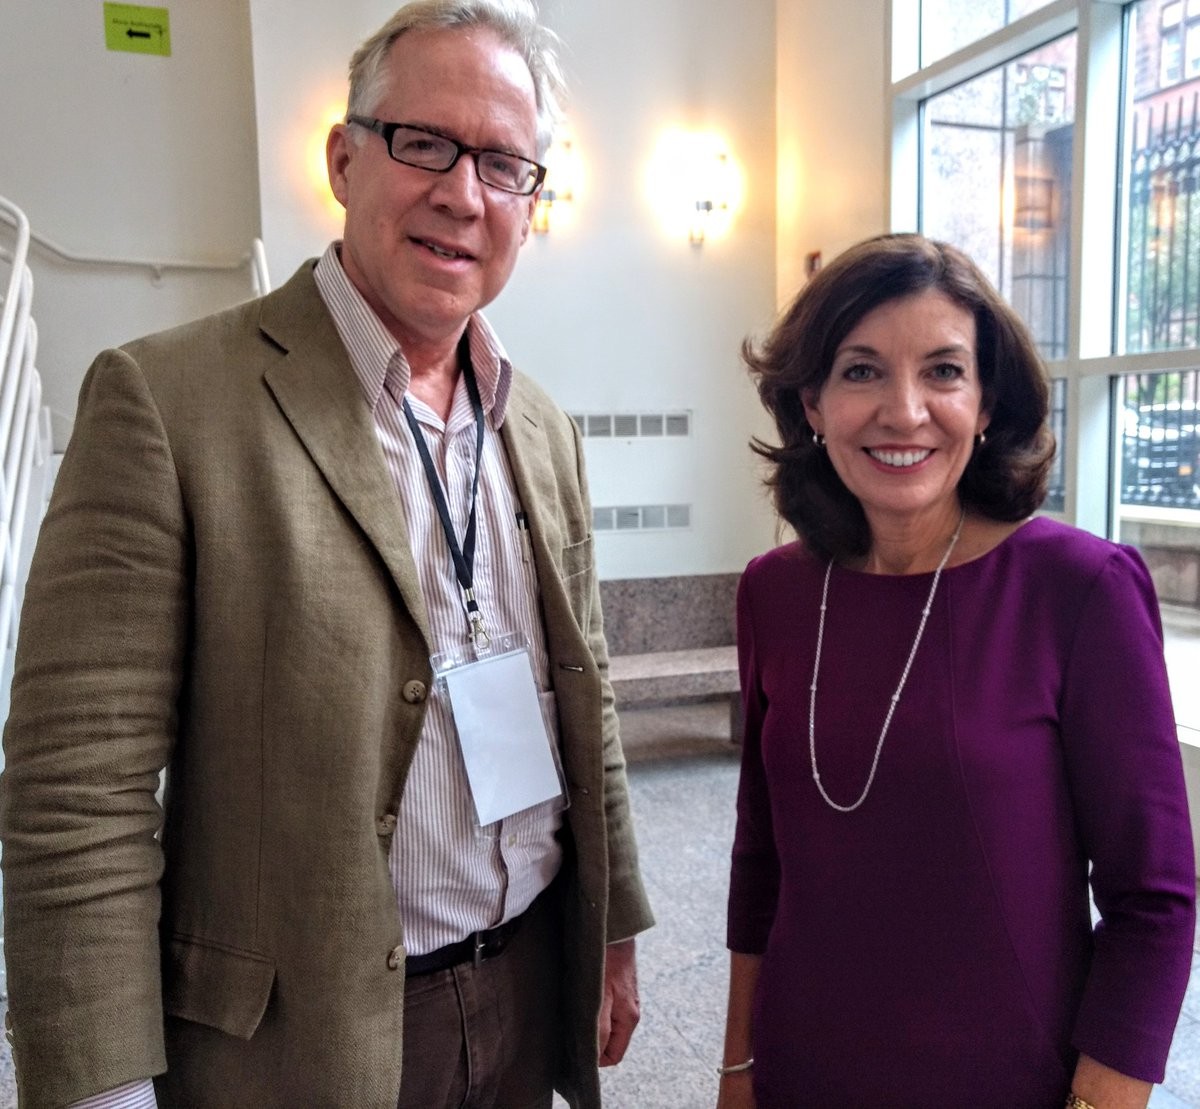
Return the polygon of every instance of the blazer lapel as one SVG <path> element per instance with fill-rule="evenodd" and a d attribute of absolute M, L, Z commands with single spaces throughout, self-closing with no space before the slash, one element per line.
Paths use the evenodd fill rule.
<path fill-rule="evenodd" d="M 528 517 L 535 553 L 538 559 L 539 580 L 546 580 L 548 569 L 557 579 L 559 570 L 554 554 L 561 550 L 563 542 L 557 511 L 557 484 L 549 462 L 550 454 L 544 431 L 535 412 L 521 401 L 517 378 L 514 383 L 501 433 L 519 499 Z"/>
<path fill-rule="evenodd" d="M 562 495 L 553 469 L 552 454 L 538 406 L 524 402 L 519 374 L 515 381 L 506 416 L 501 432 L 518 497 L 529 519 L 529 529 L 542 607 L 547 642 L 552 659 L 581 659 L 586 656 L 585 645 L 563 582 L 562 551 L 567 538 L 564 534 L 559 501 Z M 557 675 L 551 674 L 552 685 L 557 683 Z"/>
<path fill-rule="evenodd" d="M 264 300 L 260 324 L 262 332 L 287 355 L 267 370 L 264 380 L 286 418 L 334 492 L 361 527 L 388 568 L 415 623 L 432 652 L 432 639 L 401 503 L 379 448 L 374 424 L 346 352 L 316 288 L 310 266 L 306 265 L 284 286 Z"/>

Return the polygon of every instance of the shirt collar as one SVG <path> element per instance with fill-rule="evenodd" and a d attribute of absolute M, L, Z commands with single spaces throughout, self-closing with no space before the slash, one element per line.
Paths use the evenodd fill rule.
<path fill-rule="evenodd" d="M 340 240 L 329 245 L 315 267 L 314 276 L 320 294 L 329 311 L 370 408 L 374 411 L 380 400 L 390 370 L 401 393 L 407 390 L 411 371 L 398 341 L 385 326 L 346 274 L 340 260 Z M 467 331 L 470 354 L 484 410 L 494 428 L 498 429 L 503 423 L 511 387 L 513 368 L 497 335 L 481 313 L 475 312 L 468 320 Z"/>

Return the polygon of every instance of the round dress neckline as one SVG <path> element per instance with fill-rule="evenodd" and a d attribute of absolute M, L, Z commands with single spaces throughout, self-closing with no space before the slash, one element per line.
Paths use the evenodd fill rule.
<path fill-rule="evenodd" d="M 943 576 L 954 574 L 958 571 L 979 566 L 1003 550 L 1018 536 L 1025 532 L 1027 528 L 1047 518 L 1039 516 L 1031 516 L 993 547 L 972 559 L 945 568 L 942 572 Z M 834 562 L 834 568 L 837 573 L 869 580 L 915 581 L 928 580 L 936 572 L 932 570 L 901 574 L 885 574 L 850 568 Z"/>

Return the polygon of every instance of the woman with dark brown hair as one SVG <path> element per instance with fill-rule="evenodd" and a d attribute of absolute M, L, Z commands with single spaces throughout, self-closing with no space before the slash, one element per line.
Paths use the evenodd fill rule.
<path fill-rule="evenodd" d="M 719 1109 L 1004 1107 L 1014 1109 L 1142 1107 L 1162 1073 L 1191 964 L 1195 884 L 1190 828 L 1154 588 L 1138 553 L 1045 518 L 1030 518 L 1043 500 L 1053 449 L 1045 372 L 1024 326 L 970 261 L 956 249 L 909 234 L 862 242 L 815 276 L 764 343 L 743 352 L 781 441 L 755 447 L 769 462 L 776 507 L 801 538 L 751 561 L 738 592 L 738 638 L 746 726 L 729 906 L 731 986 Z"/>

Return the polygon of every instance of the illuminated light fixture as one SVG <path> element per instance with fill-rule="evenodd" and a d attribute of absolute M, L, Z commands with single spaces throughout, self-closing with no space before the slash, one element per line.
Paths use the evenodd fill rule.
<path fill-rule="evenodd" d="M 672 129 L 662 135 L 650 163 L 647 176 L 647 192 L 665 230 L 673 237 L 686 235 L 688 242 L 697 247 L 728 234 L 742 201 L 744 189 L 742 173 L 721 136 L 713 132 Z"/>
<path fill-rule="evenodd" d="M 580 176 L 579 161 L 573 142 L 570 138 L 561 138 L 552 144 L 545 158 L 547 169 L 546 183 L 539 194 L 532 218 L 531 228 L 535 234 L 544 235 L 550 231 L 552 210 L 557 225 L 569 211 Z"/>
<path fill-rule="evenodd" d="M 1014 178 L 1014 206 L 1013 221 L 1014 227 L 1028 231 L 1050 230 L 1054 227 L 1053 216 L 1054 180 L 1050 177 L 1025 174 L 1016 174 Z"/>
<path fill-rule="evenodd" d="M 550 229 L 550 214 L 552 206 L 557 198 L 556 190 L 543 188 L 540 193 L 534 211 L 531 226 L 534 233 L 543 235 L 548 233 Z"/>
<path fill-rule="evenodd" d="M 706 229 L 712 218 L 713 211 L 728 210 L 728 198 L 720 198 L 714 199 L 706 198 L 695 200 L 695 214 L 688 233 L 689 243 L 699 246 L 705 241 Z M 709 185 L 721 180 L 727 175 L 723 172 L 729 156 L 722 152 L 714 155 L 720 167 L 718 172 L 710 175 Z"/>

